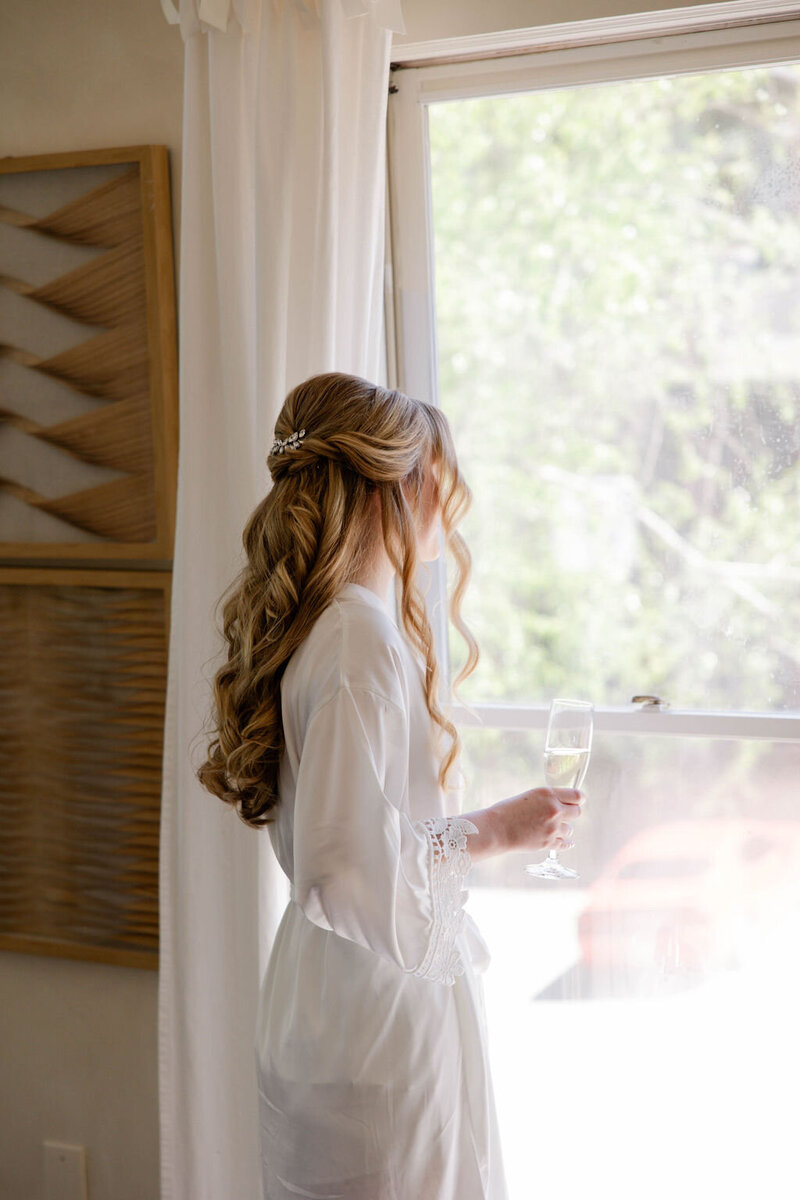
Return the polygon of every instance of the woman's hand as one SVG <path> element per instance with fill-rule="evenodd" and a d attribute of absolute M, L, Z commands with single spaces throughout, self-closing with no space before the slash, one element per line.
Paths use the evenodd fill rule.
<path fill-rule="evenodd" d="M 573 822 L 580 814 L 585 797 L 583 792 L 569 788 L 553 788 L 544 786 L 531 789 L 481 810 L 463 815 L 478 827 L 479 835 L 470 835 L 467 848 L 474 860 L 513 850 L 565 849 L 573 846 Z"/>

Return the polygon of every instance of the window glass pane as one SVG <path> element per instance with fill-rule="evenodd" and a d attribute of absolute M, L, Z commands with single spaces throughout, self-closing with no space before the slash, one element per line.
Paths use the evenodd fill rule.
<path fill-rule="evenodd" d="M 797 804 L 800 750 L 797 744 L 595 734 L 583 815 L 575 821 L 576 847 L 561 856 L 582 878 L 556 882 L 532 879 L 521 868 L 544 852 L 516 853 L 474 863 L 468 905 L 491 950 L 492 961 L 484 976 L 492 1067 L 510 1196 L 595 1194 L 599 1183 L 621 1200 L 638 1200 L 644 1190 L 660 1200 L 680 1195 L 744 1197 L 765 1189 L 788 1195 L 800 1185 L 785 1089 L 800 1069 L 800 1044 L 794 1032 L 800 995 L 800 815 Z M 543 734 L 464 729 L 465 812 L 522 790 L 541 780 Z"/>
<path fill-rule="evenodd" d="M 572 887 L 585 888 L 610 872 L 616 877 L 639 879 L 669 878 L 696 880 L 711 856 L 716 855 L 723 827 L 736 828 L 743 860 L 755 868 L 771 844 L 769 839 L 788 822 L 786 838 L 795 827 L 800 835 L 800 743 L 747 739 L 682 738 L 647 734 L 609 734 L 595 731 L 589 768 L 581 789 L 588 795 L 581 815 L 575 823 L 576 847 L 564 857 L 581 875 L 580 883 L 562 879 L 555 890 L 551 881 L 534 880 L 519 873 L 531 856 L 528 852 L 505 854 L 474 863 L 470 878 L 476 886 L 532 887 L 547 894 Z M 544 730 L 514 731 L 461 726 L 462 768 L 465 777 L 464 812 L 480 808 L 543 783 Z M 794 886 L 800 901 L 800 856 Z M 681 830 L 690 823 L 687 837 Z"/>
<path fill-rule="evenodd" d="M 800 67 L 794 64 L 435 103 L 429 106 L 440 403 L 450 418 L 475 504 L 462 525 L 477 567 L 463 610 L 481 645 L 482 663 L 461 691 L 465 700 L 540 701 L 556 694 L 583 694 L 599 704 L 627 704 L 634 693 L 656 693 L 678 707 L 778 711 L 800 707 L 800 487 L 800 287 Z M 463 651 L 456 636 L 452 648 L 456 669 Z"/>

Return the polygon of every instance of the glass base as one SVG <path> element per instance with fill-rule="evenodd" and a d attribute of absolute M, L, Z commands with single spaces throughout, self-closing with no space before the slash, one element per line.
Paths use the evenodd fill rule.
<path fill-rule="evenodd" d="M 578 872 L 562 864 L 559 859 L 548 858 L 538 863 L 527 864 L 524 869 L 527 874 L 537 877 L 551 879 L 574 878 L 580 878 Z"/>

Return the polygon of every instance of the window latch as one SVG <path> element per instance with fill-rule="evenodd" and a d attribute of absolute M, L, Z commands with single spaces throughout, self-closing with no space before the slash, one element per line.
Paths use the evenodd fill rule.
<path fill-rule="evenodd" d="M 649 695 L 636 695 L 631 698 L 631 703 L 640 705 L 642 709 L 664 709 L 669 707 L 669 704 L 657 696 Z"/>

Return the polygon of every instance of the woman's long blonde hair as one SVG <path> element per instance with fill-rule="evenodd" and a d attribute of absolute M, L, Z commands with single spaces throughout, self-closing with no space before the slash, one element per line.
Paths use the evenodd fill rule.
<path fill-rule="evenodd" d="M 456 579 L 449 605 L 450 619 L 467 644 L 467 659 L 453 684 L 459 684 L 478 664 L 478 648 L 459 611 L 470 572 L 470 553 L 455 527 L 470 504 L 471 494 L 460 472 L 448 423 L 439 408 L 349 374 L 329 373 L 313 376 L 289 391 L 275 425 L 278 439 L 305 429 L 301 443 L 266 458 L 274 485 L 250 515 L 242 535 L 248 561 L 214 608 L 223 605 L 223 633 L 228 657 L 213 679 L 214 729 L 207 759 L 196 772 L 203 787 L 231 805 L 248 825 L 259 827 L 274 819 L 280 761 L 284 746 L 280 686 L 287 663 L 324 609 L 355 575 L 374 548 L 367 539 L 370 494 L 379 489 L 382 535 L 388 556 L 396 570 L 396 592 L 403 628 L 424 661 L 425 699 L 431 717 L 451 742 L 440 764 L 439 782 L 444 787 L 461 745 L 457 730 L 437 703 L 439 672 L 423 597 L 414 581 L 418 562 L 414 517 L 419 505 L 425 464 L 434 464 L 445 546 L 455 559 Z"/>

